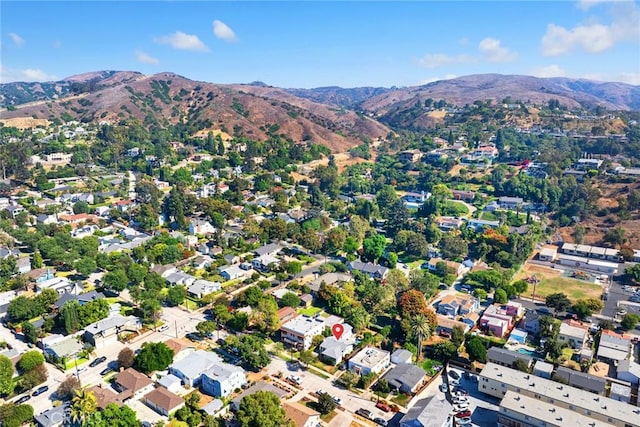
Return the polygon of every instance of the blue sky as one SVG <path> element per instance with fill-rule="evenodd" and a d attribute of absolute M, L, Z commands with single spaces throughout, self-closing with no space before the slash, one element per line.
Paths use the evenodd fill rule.
<path fill-rule="evenodd" d="M 0 82 L 53 80 L 95 70 L 132 70 L 150 74 L 169 70 L 193 79 L 218 83 L 246 83 L 258 80 L 279 87 L 360 86 L 409 86 L 452 77 L 481 73 L 524 74 L 544 77 L 567 76 L 640 84 L 640 2 L 631 0 L 525 1 L 417 1 L 409 2 L 351 1 L 206 2 L 166 1 L 94 2 L 90 1 L 44 2 L 3 0 L 0 4 Z"/>

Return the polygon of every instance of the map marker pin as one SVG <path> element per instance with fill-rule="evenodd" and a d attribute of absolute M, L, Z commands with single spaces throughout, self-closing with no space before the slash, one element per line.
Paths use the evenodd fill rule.
<path fill-rule="evenodd" d="M 331 329 L 333 334 L 336 339 L 336 340 L 340 340 L 341 337 L 344 331 L 344 327 L 340 324 L 334 324 Z"/>

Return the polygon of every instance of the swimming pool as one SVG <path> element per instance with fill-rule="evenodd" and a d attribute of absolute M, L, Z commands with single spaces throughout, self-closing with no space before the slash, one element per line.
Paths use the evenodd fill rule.
<path fill-rule="evenodd" d="M 518 353 L 531 356 L 534 357 L 539 356 L 537 352 L 524 348 L 519 348 L 517 351 Z"/>

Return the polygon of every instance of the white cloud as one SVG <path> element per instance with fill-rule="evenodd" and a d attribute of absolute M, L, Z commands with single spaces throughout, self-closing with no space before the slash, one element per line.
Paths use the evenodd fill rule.
<path fill-rule="evenodd" d="M 449 65 L 464 64 L 475 62 L 475 60 L 472 56 L 461 54 L 463 55 L 452 56 L 445 54 L 439 53 L 437 54 L 428 54 L 417 60 L 417 64 L 422 67 L 431 69 Z"/>
<path fill-rule="evenodd" d="M 175 33 L 154 39 L 156 43 L 167 45 L 179 50 L 183 50 L 203 52 L 208 52 L 209 48 L 195 35 L 187 34 L 177 30 Z"/>
<path fill-rule="evenodd" d="M 13 32 L 9 32 L 8 35 L 16 46 L 18 47 L 22 47 L 25 43 L 25 40 L 17 34 Z"/>
<path fill-rule="evenodd" d="M 542 51 L 545 56 L 556 56 L 569 53 L 579 47 L 587 53 L 599 53 L 614 47 L 616 43 L 628 41 L 638 43 L 640 39 L 640 8 L 633 2 L 615 2 L 610 11 L 611 21 L 608 25 L 596 22 L 577 25 L 570 29 L 550 23 L 542 39 Z"/>
<path fill-rule="evenodd" d="M 537 67 L 530 71 L 530 74 L 536 77 L 546 78 L 547 77 L 565 77 L 566 73 L 561 67 L 556 64 L 550 64 L 552 65 Z"/>
<path fill-rule="evenodd" d="M 480 41 L 478 48 L 487 62 L 498 63 L 511 62 L 517 58 L 517 53 L 511 52 L 508 48 L 501 46 L 501 41 L 490 37 L 488 37 Z"/>
<path fill-rule="evenodd" d="M 218 20 L 213 20 L 213 32 L 216 37 L 220 39 L 224 40 L 228 42 L 234 42 L 238 40 L 233 30 L 223 22 Z"/>
<path fill-rule="evenodd" d="M 438 81 L 453 79 L 457 77 L 456 75 L 452 74 L 447 74 L 443 77 L 436 77 L 438 76 L 429 77 L 418 82 L 418 85 L 426 85 L 426 84 Z"/>
<path fill-rule="evenodd" d="M 582 10 L 586 11 L 599 4 L 606 3 L 610 3 L 624 1 L 631 1 L 629 0 L 578 0 L 577 7 Z"/>
<path fill-rule="evenodd" d="M 636 72 L 634 73 L 621 73 L 616 79 L 615 77 L 615 81 L 618 81 L 634 85 L 640 85 L 640 72 Z"/>
<path fill-rule="evenodd" d="M 137 61 L 147 64 L 159 64 L 159 60 L 156 58 L 142 51 L 136 51 L 135 54 Z"/>
<path fill-rule="evenodd" d="M 39 69 L 33 69 L 29 68 L 25 69 L 13 69 L 4 67 L 0 64 L 0 83 L 17 82 L 25 82 L 38 81 L 42 82 L 47 81 L 56 81 L 58 77 L 49 74 Z"/>

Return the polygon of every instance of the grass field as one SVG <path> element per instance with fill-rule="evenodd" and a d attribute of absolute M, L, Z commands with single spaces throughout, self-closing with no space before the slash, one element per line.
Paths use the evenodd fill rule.
<path fill-rule="evenodd" d="M 543 300 L 550 294 L 561 292 L 567 295 L 570 300 L 574 301 L 585 298 L 593 298 L 600 299 L 602 292 L 602 287 L 599 285 L 580 280 L 562 277 L 562 270 L 545 267 L 526 263 L 521 270 L 516 276 L 514 280 L 526 279 L 534 274 L 540 281 L 535 287 L 535 299 L 539 300 Z M 529 288 L 523 296 L 531 298 L 534 288 L 533 284 L 529 284 Z"/>
<path fill-rule="evenodd" d="M 322 309 L 321 308 L 313 307 L 308 307 L 310 308 L 299 309 L 297 313 L 311 317 L 322 311 Z"/>

